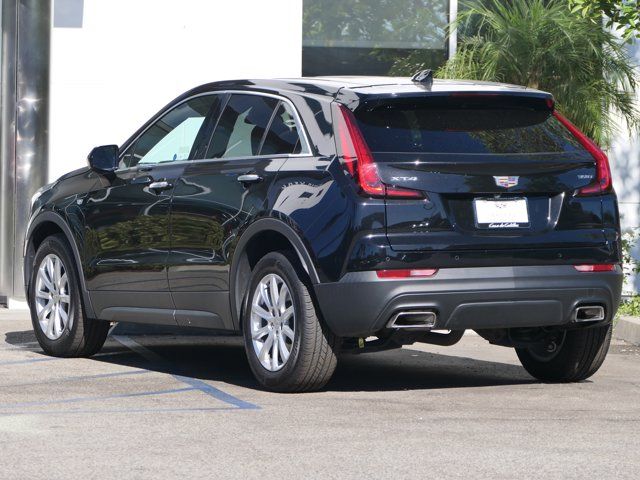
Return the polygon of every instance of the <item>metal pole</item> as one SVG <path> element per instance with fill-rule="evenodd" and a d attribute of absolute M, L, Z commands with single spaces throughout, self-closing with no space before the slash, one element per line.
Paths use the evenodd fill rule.
<path fill-rule="evenodd" d="M 13 293 L 14 245 L 14 206 L 13 201 L 15 194 L 15 128 L 16 102 L 17 10 L 16 0 L 2 0 L 2 18 L 1 29 L 2 37 L 0 75 L 0 218 L 0 295 L 10 297 Z"/>
<path fill-rule="evenodd" d="M 448 59 L 452 58 L 455 54 L 457 50 L 457 29 L 452 29 L 451 24 L 456 21 L 458 13 L 458 0 L 449 0 L 449 27 L 448 50 Z"/>
<path fill-rule="evenodd" d="M 23 242 L 29 216 L 30 200 L 35 191 L 46 183 L 48 178 L 48 155 L 50 56 L 51 22 L 51 0 L 18 0 L 18 7 L 17 111 L 16 128 L 16 171 L 14 269 L 13 297 L 24 297 L 23 264 L 22 260 Z"/>
<path fill-rule="evenodd" d="M 45 184 L 48 176 L 49 69 L 50 59 L 51 5 L 50 0 L 2 0 L 2 76 L 0 197 L 0 294 L 15 297 L 23 297 L 22 252 L 23 238 L 27 224 L 31 197 L 39 187 Z"/>

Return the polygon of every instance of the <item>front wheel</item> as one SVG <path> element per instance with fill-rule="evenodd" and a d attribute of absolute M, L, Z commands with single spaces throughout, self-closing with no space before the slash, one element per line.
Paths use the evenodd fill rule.
<path fill-rule="evenodd" d="M 29 286 L 29 304 L 35 335 L 42 349 L 49 355 L 64 357 L 84 357 L 92 355 L 101 349 L 108 335 L 109 323 L 87 318 L 83 309 L 79 280 L 73 258 L 65 238 L 60 235 L 54 235 L 45 239 L 37 250 Z"/>
<path fill-rule="evenodd" d="M 605 326 L 557 332 L 547 343 L 533 347 L 515 349 L 524 368 L 534 377 L 545 382 L 576 382 L 589 378 L 600 368 L 607 354 L 611 339 L 612 325 L 610 324 Z"/>
<path fill-rule="evenodd" d="M 317 313 L 302 272 L 295 258 L 285 252 L 274 252 L 268 254 L 259 261 L 253 271 L 243 316 L 243 332 L 247 356 L 252 372 L 262 386 L 273 391 L 288 392 L 312 391 L 322 388 L 330 379 L 336 367 L 337 361 L 335 353 L 336 338 L 322 322 Z"/>

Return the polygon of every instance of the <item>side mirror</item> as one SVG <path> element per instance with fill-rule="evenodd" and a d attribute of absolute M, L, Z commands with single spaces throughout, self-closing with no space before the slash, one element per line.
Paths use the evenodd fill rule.
<path fill-rule="evenodd" d="M 117 169 L 119 161 L 118 154 L 119 156 L 119 147 L 116 145 L 106 145 L 104 146 L 95 147 L 89 154 L 88 159 L 89 166 L 94 170 L 100 173 L 108 173 L 113 172 Z"/>

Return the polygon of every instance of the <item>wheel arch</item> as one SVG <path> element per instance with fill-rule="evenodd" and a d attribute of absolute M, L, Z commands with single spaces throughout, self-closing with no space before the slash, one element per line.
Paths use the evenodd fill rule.
<path fill-rule="evenodd" d="M 31 221 L 25 238 L 23 272 L 26 298 L 29 300 L 29 291 L 31 275 L 36 252 L 40 244 L 49 236 L 57 234 L 61 234 L 65 237 L 70 248 L 75 262 L 76 272 L 80 282 L 80 289 L 82 293 L 83 303 L 87 316 L 91 318 L 95 318 L 94 312 L 88 292 L 82 265 L 82 259 L 74 236 L 70 228 L 62 216 L 52 211 L 46 211 L 39 214 Z"/>
<path fill-rule="evenodd" d="M 256 221 L 245 230 L 237 244 L 232 259 L 230 277 L 230 303 L 232 320 L 236 329 L 240 330 L 240 314 L 244 297 L 250 281 L 251 270 L 260 258 L 271 251 L 288 250 L 294 252 L 307 275 L 312 286 L 321 282 L 312 258 L 307 248 L 298 233 L 288 224 L 280 220 L 272 218 L 265 218 Z"/>

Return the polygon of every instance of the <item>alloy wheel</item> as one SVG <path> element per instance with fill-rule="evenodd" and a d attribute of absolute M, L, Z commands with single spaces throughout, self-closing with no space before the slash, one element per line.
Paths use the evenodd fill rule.
<path fill-rule="evenodd" d="M 70 330 L 72 326 L 72 321 L 69 282 L 67 271 L 61 259 L 56 254 L 49 254 L 41 262 L 37 273 L 35 289 L 35 300 L 36 312 L 41 331 L 51 340 L 56 340 L 60 338 L 65 330 Z"/>
<path fill-rule="evenodd" d="M 295 336 L 295 313 L 291 293 L 285 281 L 278 274 L 268 274 L 260 280 L 254 292 L 251 305 L 251 318 L 250 323 L 252 344 L 256 355 L 262 366 L 266 369 L 273 372 L 280 370 L 287 362 L 293 348 Z"/>

